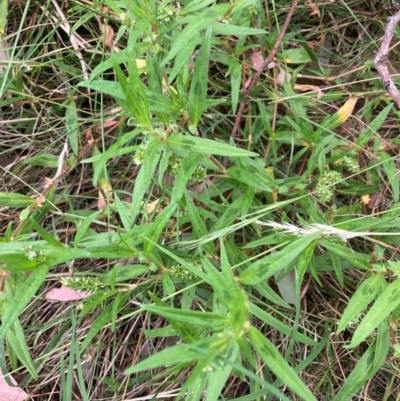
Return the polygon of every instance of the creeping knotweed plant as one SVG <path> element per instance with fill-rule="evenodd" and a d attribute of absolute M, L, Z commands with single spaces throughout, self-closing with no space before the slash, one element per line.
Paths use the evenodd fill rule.
<path fill-rule="evenodd" d="M 258 6 L 257 4 L 253 4 L 247 7 L 248 14 L 249 12 L 250 17 L 254 17 L 258 16 Z"/>
<path fill-rule="evenodd" d="M 77 290 L 87 292 L 95 293 L 99 292 L 103 290 L 104 284 L 100 282 L 99 278 L 93 277 L 68 277 L 60 279 L 60 281 L 63 286 L 70 288 L 77 291 Z"/>
<path fill-rule="evenodd" d="M 173 154 L 169 159 L 168 164 L 168 171 L 175 175 L 177 173 L 181 166 L 182 160 L 183 159 Z"/>
<path fill-rule="evenodd" d="M 144 153 L 147 147 L 149 142 L 148 141 L 144 141 L 135 152 L 133 159 L 134 164 L 139 165 L 141 165 L 143 161 L 144 157 Z"/>
<path fill-rule="evenodd" d="M 344 156 L 336 161 L 335 164 L 338 165 L 345 167 L 348 170 L 353 173 L 359 173 L 360 171 L 360 167 L 357 161 L 354 159 L 348 156 Z"/>
<path fill-rule="evenodd" d="M 36 249 L 31 245 L 27 246 L 29 247 L 24 248 L 25 256 L 30 260 L 34 260 L 38 258 L 42 253 L 40 250 Z"/>
<path fill-rule="evenodd" d="M 190 271 L 186 268 L 179 264 L 171 267 L 171 274 L 170 272 L 171 277 L 174 277 L 186 282 L 186 281 L 190 281 L 196 278 L 196 275 L 192 272 Z M 199 269 L 201 269 L 201 265 L 199 264 L 190 264 L 193 266 Z"/>
<path fill-rule="evenodd" d="M 173 174 L 176 175 L 180 168 L 182 163 L 182 158 L 179 157 L 175 155 L 171 155 L 169 159 L 168 166 L 168 171 Z M 206 175 L 206 170 L 205 168 L 201 166 L 197 166 L 191 178 L 192 179 L 197 182 L 202 182 L 204 179 Z"/>
<path fill-rule="evenodd" d="M 333 195 L 334 191 L 334 185 L 342 180 L 342 175 L 338 172 L 330 170 L 323 173 L 323 175 L 319 177 L 318 182 L 316 188 L 318 195 L 322 202 L 326 202 L 330 201 Z"/>
<path fill-rule="evenodd" d="M 166 5 L 160 5 L 157 11 L 157 16 L 156 18 L 160 25 L 168 26 L 169 25 L 175 20 L 178 15 L 179 11 L 177 7 L 173 5 L 168 4 Z"/>
<path fill-rule="evenodd" d="M 205 168 L 201 166 L 197 166 L 197 167 L 194 173 L 193 174 L 192 179 L 197 182 L 202 182 L 206 176 L 206 170 Z"/>

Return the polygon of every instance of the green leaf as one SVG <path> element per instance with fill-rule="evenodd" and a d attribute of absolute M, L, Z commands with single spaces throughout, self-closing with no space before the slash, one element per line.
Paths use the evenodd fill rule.
<path fill-rule="evenodd" d="M 187 183 L 191 179 L 193 174 L 198 166 L 201 155 L 199 154 L 195 154 L 183 159 L 175 177 L 175 181 L 172 192 L 171 199 L 171 203 L 178 203 L 181 199 L 184 193 Z"/>
<path fill-rule="evenodd" d="M 212 3 L 214 3 L 214 0 L 192 0 L 188 2 L 187 3 L 181 13 L 183 15 L 190 14 L 195 12 L 207 6 Z"/>
<path fill-rule="evenodd" d="M 36 200 L 28 196 L 16 193 L 0 192 L 0 206 L 11 207 L 17 207 L 15 208 L 24 207 L 28 207 L 34 204 Z"/>
<path fill-rule="evenodd" d="M 237 357 L 239 352 L 239 348 L 237 344 L 233 343 L 224 350 L 215 361 L 211 364 L 212 370 L 211 372 L 207 372 L 208 377 L 208 381 L 206 397 L 206 401 L 217 401 L 220 399 L 221 393 L 230 374 L 234 366 L 234 362 Z"/>
<path fill-rule="evenodd" d="M 328 251 L 329 256 L 332 263 L 333 268 L 335 273 L 338 280 L 338 282 L 342 289 L 343 287 L 344 289 L 344 282 L 341 264 L 340 261 L 340 256 L 334 252 L 330 251 Z"/>
<path fill-rule="evenodd" d="M 231 58 L 229 66 L 229 70 L 231 85 L 231 102 L 232 114 L 236 114 L 237 107 L 239 100 L 239 96 L 241 84 L 242 76 L 242 68 L 239 62 L 236 58 Z"/>
<path fill-rule="evenodd" d="M 89 331 L 86 335 L 84 340 L 81 345 L 79 353 L 82 354 L 85 350 L 91 343 L 91 342 L 98 332 L 104 329 L 107 323 L 111 322 L 113 313 L 113 305 L 112 303 L 106 307 L 102 312 L 95 320 L 91 322 Z"/>
<path fill-rule="evenodd" d="M 357 328 L 353 335 L 352 340 L 348 348 L 353 348 L 360 344 L 396 307 L 400 305 L 400 279 L 397 279 L 388 286 L 377 299 L 362 321 Z"/>
<path fill-rule="evenodd" d="M 243 35 L 265 35 L 269 33 L 263 29 L 253 28 L 244 26 L 234 25 L 220 22 L 216 22 L 212 24 L 212 29 L 214 34 L 217 35 L 238 36 Z"/>
<path fill-rule="evenodd" d="M 161 156 L 161 145 L 157 137 L 154 137 L 149 143 L 146 148 L 144 154 L 144 159 L 140 170 L 135 182 L 134 190 L 132 195 L 131 214 L 130 218 L 131 220 L 131 228 L 142 206 L 141 203 L 143 199 L 145 193 L 152 179 L 160 158 Z"/>
<path fill-rule="evenodd" d="M 136 373 L 141 371 L 153 369 L 162 366 L 168 366 L 191 362 L 192 362 L 205 356 L 205 351 L 201 353 L 201 347 L 196 347 L 195 349 L 191 347 L 187 344 L 179 344 L 172 347 L 165 349 L 134 365 L 124 371 L 125 375 Z"/>
<path fill-rule="evenodd" d="M 261 359 L 278 378 L 284 378 L 284 383 L 293 391 L 303 399 L 307 401 L 316 401 L 316 399 L 304 383 L 299 378 L 292 368 L 288 364 L 275 347 L 267 338 L 265 335 L 261 334 L 258 330 L 253 327 L 251 327 L 248 333 L 249 338 L 253 347 Z"/>
<path fill-rule="evenodd" d="M 264 174 L 257 170 L 252 166 L 248 166 L 244 168 L 236 166 L 228 169 L 227 173 L 229 177 L 234 179 L 255 189 L 260 189 L 269 192 L 273 192 L 273 188 L 277 183 L 273 180 L 268 177 L 266 173 Z"/>
<path fill-rule="evenodd" d="M 203 219 L 200 216 L 197 209 L 191 199 L 189 195 L 186 190 L 185 195 L 186 205 L 186 209 L 193 227 L 194 234 L 199 238 L 208 234 L 208 231 Z M 211 242 L 207 242 L 209 243 L 204 244 L 204 249 L 209 253 L 213 255 L 215 254 L 215 245 Z"/>
<path fill-rule="evenodd" d="M 183 341 L 187 343 L 193 343 L 201 339 L 198 333 L 192 325 L 188 324 L 188 322 L 183 323 L 178 321 L 174 319 L 167 319 L 170 323 L 176 334 L 180 336 Z M 150 297 L 155 304 L 155 305 L 163 307 L 168 307 L 168 305 L 153 294 L 149 293 Z"/>
<path fill-rule="evenodd" d="M 208 75 L 212 28 L 210 26 L 206 32 L 195 63 L 193 75 L 188 97 L 188 114 L 191 120 L 191 125 L 197 126 L 202 114 L 205 109 L 205 103 L 207 96 L 207 89 Z"/>
<path fill-rule="evenodd" d="M 5 34 L 6 25 L 7 25 L 8 5 L 8 1 L 6 0 L 0 0 L 0 39 L 2 39 Z"/>
<path fill-rule="evenodd" d="M 18 295 L 13 298 L 9 304 L 5 314 L 2 317 L 2 324 L 0 327 L 0 338 L 6 335 L 8 331 L 13 325 L 18 318 L 20 314 L 24 309 L 31 299 L 36 293 L 40 287 L 43 283 L 47 275 L 49 268 L 48 266 L 43 264 L 30 274 L 26 280 L 18 289 Z"/>
<path fill-rule="evenodd" d="M 80 220 L 78 220 L 77 231 L 75 235 L 74 242 L 74 247 L 77 247 L 91 224 L 103 211 L 101 210 L 100 210 L 94 213 L 84 219 Z"/>
<path fill-rule="evenodd" d="M 333 401 L 348 401 L 353 400 L 357 393 L 376 373 L 384 363 L 385 363 L 390 344 L 390 336 L 389 331 L 386 326 L 382 331 L 383 338 L 378 335 L 379 339 L 375 339 L 373 343 L 362 356 L 355 367 L 347 378 L 345 382 L 340 389 Z"/>
<path fill-rule="evenodd" d="M 209 8 L 207 8 L 201 13 L 193 17 L 186 27 L 178 36 L 174 38 L 171 48 L 166 57 L 161 64 L 165 64 L 171 60 L 180 52 L 183 47 L 187 46 L 187 44 L 193 42 L 197 37 L 200 30 L 208 28 L 215 21 L 222 16 L 229 10 L 230 6 L 229 4 L 219 4 Z"/>
<path fill-rule="evenodd" d="M 115 64 L 114 67 L 118 80 L 125 95 L 126 101 L 125 106 L 130 114 L 137 119 L 142 126 L 147 130 L 151 130 L 152 126 L 150 116 L 150 112 L 147 98 L 145 92 L 144 85 L 140 77 L 139 69 L 136 64 L 135 54 L 132 54 L 132 59 L 129 64 L 129 77 L 126 78 L 118 64 Z"/>
<path fill-rule="evenodd" d="M 118 282 L 122 282 L 130 280 L 136 277 L 140 276 L 149 271 L 149 266 L 145 265 L 135 264 L 130 265 L 126 265 L 122 266 L 115 265 L 114 269 L 103 275 L 100 279 L 101 282 L 105 284 L 110 284 L 112 280 L 117 283 Z"/>
<path fill-rule="evenodd" d="M 292 337 L 294 333 L 292 328 L 286 325 L 279 320 L 274 317 L 269 313 L 250 302 L 249 304 L 250 312 L 255 316 L 261 320 L 266 324 L 270 326 L 286 336 Z M 311 346 L 316 346 L 318 343 L 301 333 L 295 333 L 296 337 L 296 341 L 298 341 L 304 344 Z"/>
<path fill-rule="evenodd" d="M 366 270 L 370 269 L 369 261 L 371 256 L 362 254 L 352 250 L 350 253 L 348 247 L 338 244 L 331 242 L 320 240 L 319 244 L 328 250 L 333 252 L 352 263 L 354 266 Z"/>
<path fill-rule="evenodd" d="M 168 319 L 172 319 L 183 323 L 187 323 L 191 325 L 196 326 L 211 328 L 220 328 L 228 323 L 228 318 L 214 313 L 202 312 L 190 311 L 186 311 L 178 309 L 168 307 L 164 307 L 152 305 L 142 305 L 142 308 L 149 311 L 164 317 Z"/>
<path fill-rule="evenodd" d="M 66 114 L 65 114 L 67 134 L 68 136 L 69 142 L 75 156 L 78 154 L 79 148 L 78 138 L 79 134 L 79 129 L 78 116 L 75 102 L 73 98 L 66 101 Z"/>
<path fill-rule="evenodd" d="M 316 248 L 316 243 L 311 243 L 301 254 L 297 262 L 296 271 L 297 269 L 298 278 L 297 283 L 298 281 L 298 285 L 301 285 L 303 280 L 304 275 L 309 267 L 314 254 L 315 246 Z M 300 294 L 300 289 L 298 289 L 298 290 Z"/>
<path fill-rule="evenodd" d="M 390 102 L 388 106 L 387 106 L 382 110 L 380 112 L 376 118 L 362 131 L 356 143 L 357 146 L 360 147 L 364 146 L 372 137 L 372 136 L 377 134 L 377 131 L 382 125 L 386 120 L 387 116 L 393 107 L 394 103 Z"/>
<path fill-rule="evenodd" d="M 386 284 L 384 277 L 380 274 L 377 274 L 370 277 L 363 282 L 352 296 L 339 322 L 337 329 L 337 333 L 345 329 L 348 324 L 355 321 L 366 307 L 380 294 L 381 294 Z"/>
<path fill-rule="evenodd" d="M 171 135 L 166 141 L 167 147 L 173 152 L 197 153 L 227 156 L 259 156 L 256 153 L 234 147 L 230 145 L 213 140 L 191 136 L 187 136 Z"/>
<path fill-rule="evenodd" d="M 384 152 L 378 152 L 381 159 L 383 169 L 389 181 L 390 185 L 392 189 L 393 196 L 393 200 L 396 204 L 399 200 L 399 185 L 400 179 L 396 165 L 394 160 L 388 153 Z"/>
<path fill-rule="evenodd" d="M 18 358 L 29 372 L 33 378 L 37 380 L 38 376 L 27 346 L 26 340 L 19 318 L 14 323 L 13 327 L 7 331 L 6 336 L 7 341 L 11 346 L 13 350 Z"/>
<path fill-rule="evenodd" d="M 61 249 L 65 249 L 67 247 L 59 241 L 44 229 L 34 220 L 32 216 L 30 216 L 29 219 L 32 226 L 43 239 L 50 244 Z"/>
<path fill-rule="evenodd" d="M 59 161 L 59 157 L 55 155 L 47 153 L 42 153 L 33 156 L 26 159 L 21 162 L 22 165 L 29 165 L 46 167 L 51 168 L 57 168 L 58 166 Z"/>
<path fill-rule="evenodd" d="M 292 64 L 304 64 L 308 63 L 312 61 L 309 54 L 308 53 L 305 48 L 297 48 L 295 49 L 287 49 L 282 52 L 277 54 L 277 58 L 285 63 Z"/>
<path fill-rule="evenodd" d="M 172 203 L 166 207 L 157 217 L 153 225 L 152 224 L 152 229 L 150 233 L 147 237 L 143 247 L 146 255 L 149 255 L 153 249 L 155 244 L 160 240 L 161 233 L 163 232 L 165 228 L 170 222 L 170 218 L 175 212 L 177 207 L 177 203 Z"/>
<path fill-rule="evenodd" d="M 269 255 L 254 263 L 241 274 L 240 279 L 243 284 L 255 284 L 272 276 L 280 270 L 284 270 L 290 266 L 311 243 L 317 239 L 321 232 L 317 232 L 301 238 L 284 247 L 281 251 Z"/>

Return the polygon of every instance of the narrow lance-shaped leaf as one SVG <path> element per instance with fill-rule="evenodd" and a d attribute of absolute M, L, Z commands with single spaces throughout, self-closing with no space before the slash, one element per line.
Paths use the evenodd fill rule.
<path fill-rule="evenodd" d="M 48 272 L 49 268 L 47 265 L 43 265 L 34 270 L 26 280 L 21 286 L 18 291 L 18 296 L 14 297 L 8 306 L 6 313 L 2 317 L 2 324 L 0 328 L 0 338 L 4 336 L 16 320 L 31 299 L 36 293 L 44 281 Z"/>
<path fill-rule="evenodd" d="M 135 182 L 135 185 L 132 197 L 131 216 L 131 225 L 132 225 L 138 214 L 141 207 L 141 202 L 146 191 L 152 179 L 154 173 L 159 161 L 161 154 L 161 145 L 158 140 L 155 136 L 149 143 L 145 149 L 143 162 L 140 170 Z"/>
<path fill-rule="evenodd" d="M 211 42 L 211 37 L 212 29 L 210 26 L 206 31 L 204 39 L 196 60 L 188 98 L 188 113 L 193 125 L 197 126 L 203 111 L 205 110 L 205 103 L 207 95 L 208 70 L 209 66 L 209 61 Z"/>
<path fill-rule="evenodd" d="M 77 155 L 79 150 L 78 137 L 79 133 L 78 131 L 79 127 L 78 120 L 78 116 L 75 102 L 72 98 L 66 102 L 66 112 L 65 116 L 67 133 L 70 145 L 72 149 L 74 154 Z"/>
<path fill-rule="evenodd" d="M 259 154 L 238 148 L 232 146 L 224 143 L 213 140 L 191 136 L 185 136 L 171 135 L 166 141 L 167 146 L 172 152 L 183 153 L 196 153 L 217 155 L 224 156 L 257 156 Z"/>
<path fill-rule="evenodd" d="M 284 378 L 285 384 L 305 401 L 317 401 L 310 391 L 284 359 L 279 352 L 271 342 L 255 328 L 251 327 L 248 335 L 252 345 L 257 353 L 272 372 L 279 378 Z"/>
<path fill-rule="evenodd" d="M 192 344 L 181 344 L 165 349 L 134 365 L 124 371 L 125 374 L 131 374 L 142 371 L 156 368 L 162 366 L 168 366 L 195 361 L 204 358 L 214 341 L 214 338 L 207 338 Z"/>
<path fill-rule="evenodd" d="M 393 195 L 393 202 L 397 203 L 399 200 L 399 190 L 400 192 L 399 185 L 400 179 L 396 165 L 394 160 L 388 153 L 384 152 L 380 152 L 379 155 L 382 161 L 382 166 L 391 186 Z"/>
<path fill-rule="evenodd" d="M 303 251 L 314 241 L 318 238 L 321 232 L 315 232 L 315 233 L 308 235 L 297 240 L 283 248 L 281 251 L 269 255 L 254 263 L 241 274 L 240 278 L 242 283 L 247 284 L 255 284 L 272 276 L 277 272 L 285 269 L 298 258 Z"/>
<path fill-rule="evenodd" d="M 198 15 L 194 16 L 187 26 L 174 40 L 170 50 L 166 57 L 161 64 L 165 64 L 176 56 L 181 50 L 185 46 L 189 43 L 195 41 L 199 31 L 208 27 L 219 18 L 225 14 L 229 10 L 230 6 L 229 4 L 219 4 L 212 7 L 206 8 L 203 12 Z"/>
<path fill-rule="evenodd" d="M 390 284 L 378 298 L 367 314 L 359 325 L 354 333 L 351 343 L 347 348 L 353 348 L 360 344 L 396 307 L 400 305 L 400 278 Z"/>
<path fill-rule="evenodd" d="M 386 284 L 384 277 L 380 274 L 375 275 L 370 277 L 363 282 L 356 291 L 351 298 L 346 308 L 338 325 L 337 329 L 337 333 L 345 329 L 345 328 L 350 322 L 355 320 L 368 305 L 368 304 L 380 294 Z"/>
<path fill-rule="evenodd" d="M 342 386 L 333 401 L 348 401 L 353 400 L 358 391 L 366 384 L 368 380 L 372 378 L 386 360 L 387 354 L 390 344 L 390 339 L 389 332 L 386 328 L 386 337 L 379 348 L 379 354 L 377 347 L 377 340 L 371 345 L 363 355 Z"/>

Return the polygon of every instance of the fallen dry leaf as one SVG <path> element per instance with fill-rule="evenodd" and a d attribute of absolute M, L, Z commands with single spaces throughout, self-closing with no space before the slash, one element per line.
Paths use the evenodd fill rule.
<path fill-rule="evenodd" d="M 260 51 L 255 51 L 252 53 L 251 60 L 252 66 L 257 70 L 261 67 L 264 61 L 264 59 Z"/>
<path fill-rule="evenodd" d="M 311 85 L 295 84 L 294 87 L 294 89 L 302 92 L 313 91 L 317 92 L 317 99 L 320 99 L 323 95 L 322 89 L 321 88 L 317 86 Z"/>
<path fill-rule="evenodd" d="M 310 15 L 310 16 L 314 15 L 318 15 L 318 17 L 320 17 L 320 13 L 319 8 L 317 3 L 313 3 L 311 0 L 307 0 L 305 3 L 305 5 L 310 7 L 312 11 Z"/>

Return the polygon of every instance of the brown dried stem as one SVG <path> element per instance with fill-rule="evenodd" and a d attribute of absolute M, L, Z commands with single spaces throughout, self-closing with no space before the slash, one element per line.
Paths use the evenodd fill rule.
<path fill-rule="evenodd" d="M 393 37 L 396 26 L 400 21 L 400 10 L 393 16 L 388 18 L 388 20 L 384 36 L 383 37 L 381 45 L 378 51 L 374 61 L 376 70 L 377 70 L 381 77 L 383 85 L 385 89 L 393 99 L 397 107 L 400 108 L 400 93 L 394 83 L 389 72 L 387 61 L 389 50 L 390 44 Z"/>
<path fill-rule="evenodd" d="M 258 70 L 251 80 L 247 88 L 241 101 L 235 121 L 233 129 L 231 133 L 231 138 L 234 138 L 238 132 L 243 113 L 249 96 L 252 90 L 256 84 L 259 79 L 261 75 L 268 67 L 268 66 L 275 56 L 288 27 L 290 21 L 297 5 L 299 0 L 294 0 L 289 10 L 281 30 L 277 39 L 271 51 Z"/>

